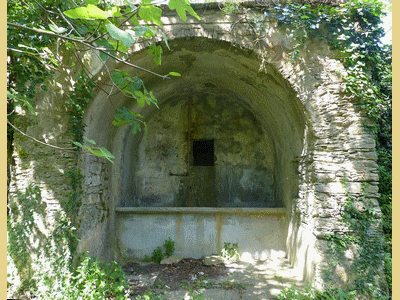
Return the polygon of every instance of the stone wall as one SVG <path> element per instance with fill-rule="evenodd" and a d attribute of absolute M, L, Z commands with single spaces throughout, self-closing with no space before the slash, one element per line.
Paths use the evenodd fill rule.
<path fill-rule="evenodd" d="M 39 144 L 34 142 L 30 139 L 14 130 L 13 143 L 13 151 L 12 155 L 13 163 L 11 167 L 11 179 L 9 189 L 9 202 L 17 201 L 18 195 L 25 193 L 25 190 L 28 185 L 33 184 L 39 187 L 41 191 L 41 196 L 46 207 L 46 216 L 42 216 L 45 221 L 50 221 L 54 220 L 54 214 L 62 209 L 62 203 L 66 201 L 71 190 L 66 174 L 70 168 L 75 166 L 77 161 L 77 157 L 75 153 L 71 151 L 62 151 Z M 35 117 L 22 110 L 17 108 L 18 115 L 13 121 L 14 125 L 28 135 L 39 140 L 58 147 L 67 148 L 71 148 L 71 142 L 72 137 L 69 131 L 69 117 L 66 109 L 64 105 L 67 99 L 66 95 L 71 87 L 71 78 L 72 74 L 62 74 L 56 78 L 56 83 L 48 83 L 48 91 L 41 90 L 37 92 L 36 102 L 34 106 L 37 116 Z"/>
<path fill-rule="evenodd" d="M 261 143 L 250 148 L 266 158 L 262 166 L 266 197 L 273 194 L 274 201 L 287 208 L 287 256 L 307 280 L 319 287 L 324 286 L 323 272 L 329 254 L 324 234 L 344 231 L 338 219 L 338 213 L 347 197 L 342 182 L 347 179 L 348 195 L 360 196 L 363 183 L 370 184 L 365 191 L 376 205 L 377 213 L 378 179 L 374 138 L 364 127 L 366 119 L 356 100 L 346 96 L 342 77 L 345 71 L 336 52 L 330 50 L 324 41 L 308 40 L 302 49 L 301 58 L 295 61 L 289 60 L 295 41 L 272 20 L 267 20 L 268 33 L 259 40 L 241 16 L 225 16 L 217 9 L 205 9 L 197 8 L 201 21 L 189 17 L 186 23 L 180 22 L 175 14 L 166 10 L 163 30 L 168 37 L 171 50 L 164 48 L 163 64 L 155 67 L 145 49 L 151 42 L 137 43 L 131 50 L 131 56 L 136 64 L 162 74 L 174 71 L 182 74 L 181 78 L 163 80 L 140 71 L 119 67 L 144 80 L 148 89 L 153 91 L 162 107 L 172 107 L 174 98 L 182 106 L 188 98 L 181 95 L 202 95 L 214 85 L 221 93 L 228 90 L 239 107 L 245 107 L 246 117 L 235 110 L 241 122 L 250 118 L 250 111 L 254 118 L 242 132 L 250 140 L 264 140 L 266 147 Z M 141 171 L 148 162 L 145 157 L 134 154 L 137 149 L 143 153 L 150 149 L 167 122 L 157 122 L 157 118 L 172 112 L 172 108 L 161 111 L 149 106 L 142 108 L 119 94 L 109 96 L 98 89 L 85 117 L 86 136 L 110 150 L 116 157 L 114 164 L 89 156 L 82 156 L 79 161 L 84 178 L 80 228 L 81 240 L 78 251 L 87 251 L 104 260 L 119 259 L 119 250 L 116 246 L 116 207 L 131 205 L 132 196 L 139 191 L 133 183 L 140 181 Z M 69 165 L 78 163 L 74 156 L 32 144 L 16 134 L 14 145 L 15 166 L 12 174 L 11 199 L 28 181 L 36 182 L 42 189 L 42 196 L 51 211 L 60 209 L 60 202 L 70 191 L 63 174 Z M 37 138 L 60 145 L 68 145 L 71 137 L 67 132 L 68 120 L 63 103 L 74 74 L 58 78 L 54 86 L 38 95 L 36 106 L 38 114 L 36 123 L 19 122 L 27 125 L 26 131 Z M 132 135 L 129 127 L 115 128 L 112 124 L 114 109 L 123 106 L 142 114 L 154 126 L 149 132 L 154 140 L 144 143 L 142 135 Z M 162 172 L 162 178 L 150 184 L 157 187 L 165 179 L 168 191 L 172 180 L 165 172 L 180 173 L 183 169 L 179 168 Z M 338 270 L 338 283 L 344 283 L 350 278 L 351 270 L 344 261 L 342 271 Z M 106 73 L 103 68 L 97 75 L 109 92 Z M 241 151 L 245 140 L 230 132 L 226 123 L 224 134 L 239 138 Z M 232 142 L 224 142 L 227 153 L 235 151 Z M 169 140 L 163 133 L 158 140 L 165 142 L 174 142 L 173 133 Z M 245 152 L 238 152 L 231 164 L 238 158 L 244 159 Z M 168 148 L 167 152 L 180 147 L 177 143 Z M 259 134 L 244 132 L 253 127 Z M 212 104 L 216 96 L 208 92 L 209 98 Z M 243 177 L 246 167 L 237 169 Z M 251 165 L 261 159 L 246 162 Z M 163 202 L 173 203 L 168 197 Z M 157 173 L 151 171 L 154 180 Z M 155 154 L 164 154 L 163 149 Z M 179 193 L 175 189 L 170 195 Z"/>

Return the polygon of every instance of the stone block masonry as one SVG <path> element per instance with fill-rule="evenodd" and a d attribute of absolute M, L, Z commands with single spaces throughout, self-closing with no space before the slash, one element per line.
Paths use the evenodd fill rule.
<path fill-rule="evenodd" d="M 78 247 L 78 254 L 86 251 L 104 260 L 124 260 L 124 250 L 118 247 L 119 238 L 126 241 L 127 231 L 117 226 L 122 220 L 117 212 L 122 207 L 161 207 L 175 209 L 196 193 L 187 189 L 188 181 L 192 180 L 199 194 L 202 190 L 195 177 L 185 178 L 169 174 L 185 174 L 197 166 L 190 166 L 190 140 L 214 140 L 215 160 L 213 179 L 205 182 L 217 199 L 214 203 L 225 203 L 227 209 L 234 206 L 251 207 L 279 207 L 285 211 L 285 220 L 273 229 L 261 228 L 267 233 L 286 237 L 283 247 L 290 262 L 302 272 L 304 280 L 322 288 L 327 282 L 322 275 L 328 260 L 326 235 L 347 231 L 339 220 L 343 206 L 349 196 L 358 197 L 365 192 L 374 204 L 378 218 L 380 213 L 377 203 L 379 178 L 374 138 L 363 126 L 368 122 L 356 100 L 346 95 L 342 74 L 346 72 L 338 57 L 338 53 L 330 49 L 325 41 L 306 40 L 299 59 L 292 62 L 290 53 L 297 42 L 271 19 L 265 19 L 267 33 L 261 38 L 255 34 L 243 15 L 230 16 L 221 14 L 221 10 L 204 5 L 197 8 L 202 21 L 189 17 L 187 22 L 181 22 L 175 14 L 165 9 L 162 29 L 168 37 L 170 50 L 163 46 L 162 66 L 155 66 L 146 49 L 150 41 L 136 44 L 128 50 L 134 63 L 162 74 L 172 71 L 178 72 L 183 76 L 169 80 L 159 79 L 140 71 L 110 64 L 141 78 L 158 99 L 160 109 L 150 106 L 140 107 L 120 93 L 106 94 L 97 89 L 85 116 L 86 136 L 110 150 L 116 158 L 114 164 L 84 154 L 78 158 L 31 144 L 17 134 L 14 143 L 14 165 L 10 190 L 10 200 L 29 182 L 34 182 L 41 187 L 43 200 L 53 212 L 63 208 L 59 205 L 68 195 L 70 188 L 62 174 L 71 166 L 78 165 L 84 177 L 82 203 L 79 215 L 81 241 Z M 49 90 L 37 97 L 37 122 L 26 125 L 25 130 L 38 138 L 61 145 L 69 145 L 68 117 L 63 104 L 73 75 L 63 74 Z M 141 114 L 150 126 L 148 140 L 141 134 L 132 135 L 129 126 L 117 128 L 112 125 L 115 108 L 125 107 Z M 338 268 L 338 286 L 352 279 L 351 258 Z M 100 70 L 97 74 L 105 90 L 109 89 L 107 71 L 91 65 L 91 70 Z M 130 229 L 138 234 L 146 232 L 144 220 L 140 225 Z M 19 116 L 20 124 L 28 124 L 24 116 Z M 208 199 L 204 203 L 213 203 L 214 199 Z M 189 115 L 190 101 L 194 101 Z"/>

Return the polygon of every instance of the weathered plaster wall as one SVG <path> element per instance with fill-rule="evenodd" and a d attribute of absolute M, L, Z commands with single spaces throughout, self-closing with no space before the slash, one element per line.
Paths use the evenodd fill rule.
<path fill-rule="evenodd" d="M 125 206 L 195 206 L 224 207 L 275 207 L 279 205 L 274 198 L 274 150 L 272 141 L 264 133 L 259 123 L 251 112 L 242 105 L 240 99 L 235 99 L 235 95 L 226 91 L 222 91 L 212 84 L 208 84 L 199 92 L 193 95 L 182 95 L 169 101 L 149 120 L 147 137 L 142 139 L 139 146 L 126 155 L 137 155 L 134 182 L 127 183 L 135 186 L 132 196 L 124 200 Z M 192 140 L 203 140 L 212 139 L 214 143 L 214 166 L 193 166 L 191 155 Z M 127 170 L 133 170 L 133 166 Z"/>
<path fill-rule="evenodd" d="M 227 210 L 223 208 L 175 208 L 171 209 L 159 208 L 150 210 L 145 208 L 118 208 L 117 229 L 118 241 L 122 257 L 126 261 L 145 258 L 146 255 L 150 257 L 154 249 L 163 244 L 169 238 L 175 241 L 175 254 L 187 257 L 200 258 L 205 255 L 221 253 L 225 242 L 238 244 L 240 254 L 255 260 L 266 260 L 272 257 L 285 257 L 286 230 L 285 210 L 281 208 L 257 209 L 238 208 Z M 140 232 L 136 228 L 141 228 Z"/>

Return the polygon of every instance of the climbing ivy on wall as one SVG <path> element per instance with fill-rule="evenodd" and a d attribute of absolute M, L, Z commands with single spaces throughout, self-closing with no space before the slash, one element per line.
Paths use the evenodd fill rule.
<path fill-rule="evenodd" d="M 381 276 L 383 267 L 382 263 L 388 255 L 385 251 L 386 246 L 380 233 L 382 229 L 380 221 L 380 214 L 377 213 L 374 201 L 368 198 L 368 194 L 364 192 L 367 187 L 367 183 L 364 183 L 360 197 L 355 197 L 346 192 L 347 201 L 343 204 L 341 215 L 341 223 L 349 230 L 345 233 L 326 234 L 326 238 L 332 255 L 328 268 L 325 271 L 325 278 L 332 280 L 333 270 L 345 260 L 346 251 L 352 250 L 354 257 L 351 267 L 356 275 L 352 289 L 357 293 L 358 297 L 363 297 L 367 296 L 370 299 L 383 299 L 387 296 L 386 285 Z M 345 180 L 343 183 L 345 189 L 348 190 L 347 183 Z"/>
<path fill-rule="evenodd" d="M 99 81 L 84 64 L 84 53 L 90 53 L 100 60 L 110 81 L 110 92 L 104 91 L 108 100 L 113 92 L 122 93 L 140 106 L 158 104 L 155 95 L 146 89 L 141 79 L 119 70 L 110 69 L 105 65 L 110 59 L 123 66 L 147 72 L 165 79 L 180 75 L 172 70 L 167 74 L 159 74 L 135 65 L 128 60 L 128 48 L 139 42 L 148 41 L 154 42 L 149 48 L 148 54 L 152 56 L 156 65 L 161 64 L 162 49 L 159 41 L 159 37 L 168 45 L 167 37 L 153 24 L 160 26 L 162 10 L 152 0 L 134 1 L 66 0 L 57 1 L 44 0 L 27 0 L 23 1 L 7 1 L 7 118 L 8 126 L 9 166 L 13 164 L 11 157 L 14 136 L 16 131 L 36 143 L 66 151 L 81 149 L 87 153 L 105 158 L 112 162 L 114 157 L 108 150 L 85 137 L 83 118 L 86 107 L 93 98 L 93 90 Z M 72 258 L 76 244 L 76 218 L 80 205 L 80 184 L 82 177 L 78 168 L 73 167 L 65 172 L 71 187 L 68 199 L 59 201 L 62 209 L 55 215 L 54 223 L 40 226 L 40 216 L 46 221 L 46 210 L 40 196 L 40 188 L 32 183 L 23 191 L 14 191 L 9 200 L 8 221 L 8 259 L 15 280 L 10 279 L 8 289 L 13 296 L 26 294 L 43 299 L 103 299 L 107 298 L 122 299 L 127 297 L 125 275 L 116 263 L 104 264 L 93 258 L 83 257 L 78 259 L 77 268 L 72 270 Z M 35 98 L 40 90 L 46 91 L 49 85 L 54 85 L 57 75 L 66 76 L 82 70 L 77 77 L 69 77 L 71 93 L 64 93 L 67 99 L 65 105 L 70 117 L 70 129 L 74 148 L 61 148 L 39 140 L 23 132 L 28 127 L 36 123 Z M 146 127 L 140 116 L 125 108 L 115 112 L 114 126 L 132 125 L 134 133 Z M 185 22 L 187 13 L 199 18 L 187 0 L 170 0 L 169 5 Z M 43 209 L 39 215 L 30 202 L 40 204 Z M 34 245 L 31 237 L 42 236 L 41 243 Z M 124 28 L 125 22 L 131 22 L 132 28 Z M 29 155 L 25 153 L 20 159 L 26 159 Z"/>
<path fill-rule="evenodd" d="M 95 86 L 95 82 L 88 77 L 85 73 L 81 73 L 77 78 L 72 90 L 69 93 L 68 101 L 64 104 L 68 109 L 68 114 L 70 117 L 70 130 L 73 135 L 74 140 L 83 144 L 83 140 L 85 125 L 83 121 L 85 110 L 92 99 L 93 95 L 93 90 Z"/>
<path fill-rule="evenodd" d="M 24 191 L 20 191 L 16 200 L 12 202 L 7 218 L 8 246 L 8 264 L 7 285 L 8 295 L 15 297 L 23 295 L 33 299 L 63 299 L 67 300 L 84 299 L 127 299 L 128 284 L 122 269 L 116 262 L 104 264 L 97 259 L 89 257 L 86 253 L 81 257 L 77 267 L 72 269 L 72 258 L 77 240 L 76 231 L 69 218 L 63 211 L 57 212 L 54 223 L 48 224 L 46 205 L 41 198 L 41 192 L 38 186 L 31 182 Z"/>
<path fill-rule="evenodd" d="M 377 142 L 381 196 L 379 200 L 383 216 L 383 229 L 387 245 L 377 243 L 365 244 L 367 237 L 365 227 L 372 217 L 365 205 L 366 214 L 356 210 L 353 204 L 365 198 L 355 199 L 350 197 L 343 210 L 343 223 L 362 231 L 352 236 L 335 236 L 327 237 L 334 251 L 345 249 L 349 242 L 357 242 L 365 251 L 359 254 L 364 260 L 354 267 L 361 272 L 368 259 L 375 262 L 382 257 L 367 257 L 380 247 L 386 247 L 386 253 L 391 254 L 391 107 L 392 103 L 391 80 L 391 46 L 381 46 L 379 40 L 383 33 L 380 24 L 384 9 L 382 2 L 375 0 L 352 0 L 338 7 L 292 3 L 282 6 L 262 7 L 263 17 L 256 17 L 249 13 L 247 20 L 260 38 L 266 33 L 266 20 L 272 18 L 281 26 L 292 30 L 292 36 L 297 42 L 291 54 L 291 61 L 294 65 L 301 56 L 302 48 L 309 38 L 327 40 L 332 48 L 342 52 L 342 60 L 346 68 L 345 80 L 348 93 L 354 96 L 373 122 L 367 126 L 373 133 Z M 97 50 L 102 61 L 113 60 L 137 69 L 127 59 L 127 50 L 135 42 L 163 37 L 168 47 L 165 35 L 152 27 L 139 24 L 139 19 L 161 25 L 161 9 L 148 0 L 137 3 L 127 1 L 124 6 L 114 5 L 109 1 L 98 1 L 94 0 L 76 1 L 25 0 L 21 1 L 8 1 L 7 48 L 8 76 L 7 89 L 8 121 L 12 122 L 19 106 L 34 116 L 35 94 L 38 89 L 46 90 L 55 73 L 68 69 L 59 56 L 63 53 L 74 55 L 85 50 Z M 16 263 L 18 273 L 34 273 L 34 269 L 29 267 L 31 260 L 29 235 L 38 228 L 33 222 L 35 210 L 29 203 L 40 204 L 40 189 L 32 185 L 18 195 L 22 206 L 11 206 L 8 218 L 9 254 Z M 93 82 L 89 73 L 82 65 L 83 72 L 75 82 L 66 105 L 71 115 L 71 130 L 75 139 L 75 145 L 84 148 L 92 154 L 112 159 L 106 149 L 97 146 L 94 141 L 84 139 L 83 112 L 92 97 Z M 39 293 L 41 282 L 44 294 L 45 286 L 62 273 L 68 274 L 59 280 L 56 287 L 60 292 L 75 279 L 84 279 L 85 269 L 88 273 L 94 264 L 84 259 L 79 274 L 67 273 L 74 248 L 70 247 L 65 257 L 66 265 L 54 262 L 49 275 L 43 276 L 39 273 L 22 282 L 21 290 L 35 290 Z M 143 86 L 141 80 L 118 70 L 112 70 L 109 74 L 113 89 L 123 93 L 141 106 L 148 104 L 158 105 L 155 96 Z M 50 236 L 53 242 L 48 242 L 53 248 L 43 248 L 43 255 L 54 256 L 59 241 L 66 239 L 69 246 L 76 242 L 73 225 L 64 211 L 57 216 L 57 223 Z M 140 116 L 126 109 L 115 112 L 115 126 L 132 125 L 134 133 L 144 127 Z M 68 214 L 73 214 L 79 206 L 79 171 L 72 169 L 67 173 L 71 180 L 71 185 L 76 185 L 68 203 L 63 206 Z M 198 17 L 186 0 L 169 2 L 170 9 L 176 9 L 181 19 L 186 20 L 186 12 Z M 160 64 L 162 51 L 159 44 L 153 43 L 148 53 L 154 57 L 155 64 Z M 385 255 L 387 281 L 391 284 L 391 255 Z M 356 288 L 363 293 L 372 294 L 365 285 L 372 281 L 356 282 Z M 236 3 L 224 11 L 229 14 L 242 9 Z M 133 30 L 123 30 L 120 25 L 128 21 L 134 24 Z M 153 73 L 166 79 L 180 74 L 172 72 L 166 75 Z M 8 138 L 11 146 L 14 131 L 9 127 Z M 365 277 L 369 276 L 372 265 L 365 269 Z M 121 290 L 122 282 L 116 289 Z"/>
<path fill-rule="evenodd" d="M 327 41 L 331 49 L 341 52 L 341 60 L 346 70 L 346 74 L 342 74 L 346 87 L 347 94 L 351 95 L 371 121 L 365 125 L 373 134 L 376 140 L 380 180 L 379 187 L 380 196 L 379 202 L 382 213 L 382 223 L 381 228 L 374 228 L 384 233 L 385 243 L 376 236 L 370 236 L 369 226 L 373 226 L 375 216 L 371 215 L 374 211 L 368 203 L 366 194 L 359 198 L 349 197 L 343 209 L 342 223 L 354 233 L 350 235 L 331 235 L 327 236 L 331 250 L 338 261 L 344 255 L 344 251 L 351 243 L 359 245 L 359 255 L 354 267 L 359 274 L 363 274 L 355 283 L 355 289 L 359 292 L 371 296 L 375 291 L 368 290 L 370 286 L 376 286 L 373 276 L 374 272 L 379 272 L 379 266 L 384 260 L 386 277 L 391 294 L 391 254 L 392 174 L 392 136 L 391 132 L 392 112 L 392 45 L 382 45 L 380 40 L 385 33 L 381 25 L 386 7 L 382 0 L 350 0 L 343 4 L 335 6 L 329 5 L 322 5 L 322 1 L 297 1 L 283 5 L 262 5 L 250 8 L 243 6 L 236 2 L 230 2 L 223 8 L 224 14 L 241 13 L 242 19 L 246 20 L 258 37 L 255 41 L 261 41 L 268 31 L 268 23 L 271 19 L 276 21 L 279 27 L 286 29 L 289 37 L 295 41 L 293 48 L 289 54 L 291 64 L 298 63 L 306 43 L 310 39 Z M 356 210 L 354 204 L 362 201 L 367 201 L 361 213 Z M 253 13 L 254 9 L 261 13 Z"/>
<path fill-rule="evenodd" d="M 370 286 L 376 286 L 373 275 L 379 272 L 379 264 L 384 260 L 386 277 L 391 293 L 391 255 L 392 171 L 392 137 L 391 133 L 392 109 L 392 45 L 382 45 L 380 40 L 384 33 L 381 23 L 385 7 L 382 1 L 372 0 L 352 0 L 340 6 L 324 6 L 296 3 L 290 3 L 284 6 L 276 6 L 263 9 L 263 18 L 248 18 L 249 23 L 261 37 L 267 28 L 265 24 L 265 18 L 272 18 L 276 20 L 279 26 L 289 28 L 291 32 L 291 36 L 297 41 L 291 53 L 291 61 L 294 65 L 301 56 L 301 51 L 308 39 L 322 39 L 328 41 L 330 47 L 342 53 L 342 60 L 347 73 L 343 74 L 347 92 L 352 95 L 372 122 L 364 125 L 375 135 L 377 147 L 380 180 L 379 189 L 380 195 L 379 202 L 383 217 L 382 228 L 374 228 L 383 231 L 386 243 L 382 243 L 378 237 L 370 235 L 369 227 L 373 225 L 374 211 L 368 203 L 366 195 L 358 199 L 349 196 L 344 208 L 342 221 L 355 234 L 344 237 L 340 236 L 327 236 L 332 251 L 337 254 L 339 249 L 343 250 L 353 242 L 359 246 L 359 255 L 353 267 L 363 276 L 355 281 L 357 291 L 371 296 L 375 291 L 368 290 Z M 354 203 L 366 202 L 365 206 L 361 212 L 355 209 Z"/>

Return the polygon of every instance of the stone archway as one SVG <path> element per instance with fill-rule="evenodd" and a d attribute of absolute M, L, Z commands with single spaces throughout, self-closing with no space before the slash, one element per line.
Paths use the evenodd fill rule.
<path fill-rule="evenodd" d="M 185 255 L 202 255 L 220 251 L 224 241 L 242 241 L 242 248 L 258 258 L 275 252 L 284 255 L 291 206 L 294 198 L 298 195 L 299 179 L 297 172 L 298 161 L 304 146 L 306 130 L 304 110 L 289 83 L 270 65 L 268 75 L 260 71 L 259 57 L 252 51 L 235 48 L 228 42 L 198 38 L 194 39 L 176 39 L 170 42 L 171 51 L 165 50 L 162 68 L 175 70 L 182 74 L 181 78 L 168 81 L 145 76 L 146 87 L 154 92 L 159 100 L 160 110 L 153 106 L 140 107 L 126 99 L 113 98 L 107 100 L 119 106 L 126 106 L 143 116 L 149 126 L 147 138 L 142 134 L 132 135 L 130 127 L 110 128 L 112 111 L 106 101 L 103 106 L 96 105 L 89 110 L 87 133 L 89 137 L 108 144 L 117 158 L 112 168 L 105 169 L 105 165 L 98 166 L 98 173 L 109 174 L 109 182 L 103 180 L 99 187 L 109 189 L 99 194 L 109 198 L 108 229 L 103 228 L 110 236 L 98 241 L 113 239 L 120 248 L 111 250 L 128 259 L 149 254 L 162 241 L 171 236 L 178 239 L 186 234 L 181 228 L 194 226 L 197 238 L 205 241 L 204 235 L 211 236 L 212 246 L 208 240 L 196 250 L 186 246 L 188 242 L 183 239 L 176 247 Z M 193 166 L 193 143 L 206 140 L 213 143 L 213 166 Z M 150 232 L 154 232 L 154 226 L 160 226 L 159 213 L 170 215 L 173 221 L 165 221 L 162 226 L 170 229 L 165 234 L 157 233 L 146 246 Z M 143 65 L 151 64 L 151 58 L 139 51 L 134 57 Z M 122 228 L 151 228 L 132 239 L 132 231 Z M 99 159 L 87 157 L 87 170 L 93 169 Z M 213 210 L 195 209 L 183 210 L 178 207 L 207 207 Z M 176 228 L 185 216 L 194 219 Z M 205 219 L 197 216 L 198 212 L 208 215 Z M 254 241 L 245 242 L 251 235 L 255 236 Z M 99 178 L 93 175 L 88 173 L 86 178 Z M 127 240 L 142 240 L 132 244 Z M 143 221 L 144 212 L 147 219 L 152 221 Z M 141 214 L 135 219 L 131 214 Z M 112 235 L 113 230 L 117 230 L 117 236 Z M 239 236 L 232 232 L 242 232 Z M 139 244 L 144 247 L 136 249 Z"/>
<path fill-rule="evenodd" d="M 200 4 L 202 21 L 189 17 L 187 23 L 181 23 L 175 14 L 164 7 L 163 30 L 169 40 L 171 50 L 164 49 L 162 66 L 155 66 L 146 49 L 153 41 L 137 43 L 129 49 L 132 62 L 161 74 L 173 71 L 181 73 L 183 77 L 167 80 L 110 62 L 106 65 L 87 54 L 88 68 L 102 83 L 85 115 L 86 136 L 115 154 L 114 165 L 101 158 L 83 155 L 78 160 L 73 153 L 61 153 L 41 145 L 34 145 L 24 137 L 16 135 L 13 141 L 15 162 L 10 189 L 10 199 L 18 199 L 24 188 L 33 182 L 41 191 L 41 202 L 47 205 L 48 215 L 42 217 L 49 221 L 68 204 L 72 188 L 64 176 L 77 162 L 84 176 L 82 202 L 78 217 L 80 240 L 77 255 L 88 250 L 92 256 L 108 261 L 136 255 L 120 249 L 123 221 L 136 214 L 148 223 L 149 215 L 155 219 L 167 215 L 176 219 L 165 223 L 165 237 L 174 233 L 177 240 L 185 240 L 185 232 L 179 229 L 179 222 L 188 228 L 189 246 L 203 236 L 212 236 L 210 243 L 197 248 L 180 249 L 199 255 L 209 249 L 217 251 L 226 236 L 250 247 L 245 250 L 255 254 L 259 250 L 282 252 L 301 273 L 304 280 L 321 289 L 325 282 L 343 284 L 350 283 L 355 271 L 351 269 L 357 250 L 349 248 L 343 261 L 333 270 L 329 270 L 332 280 L 322 278 L 332 256 L 327 243 L 327 235 L 347 233 L 340 220 L 341 210 L 348 197 L 361 198 L 364 193 L 375 207 L 377 224 L 381 220 L 378 202 L 378 169 L 374 138 L 364 125 L 368 121 L 357 100 L 346 94 L 343 76 L 347 72 L 340 61 L 341 56 L 324 41 L 311 39 L 304 41 L 297 60 L 290 55 L 297 41 L 272 18 L 265 18 L 266 34 L 261 37 L 255 35 L 244 15 L 222 15 L 215 5 Z M 21 114 L 15 120 L 30 135 L 62 147 L 70 147 L 69 117 L 64 105 L 81 66 L 71 71 L 58 74 L 47 91 L 38 91 L 36 98 L 37 119 L 33 123 Z M 141 108 L 110 87 L 108 71 L 116 67 L 140 77 L 158 98 L 162 113 L 152 105 Z M 154 140 L 146 142 L 140 134 L 133 136 L 129 127 L 116 128 L 112 124 L 115 108 L 127 107 L 142 115 L 152 128 Z M 192 178 L 178 180 L 179 174 L 187 174 L 185 167 L 210 168 L 206 197 L 213 193 L 217 199 L 197 197 L 202 190 L 198 188 L 205 176 L 200 171 Z M 142 233 L 143 241 L 149 231 L 138 230 L 144 223 L 137 222 L 128 232 L 127 238 L 140 245 L 141 239 L 133 239 L 129 232 Z M 208 158 L 196 157 L 196 146 L 211 148 Z M 261 243 L 249 242 L 247 237 L 257 231 Z M 154 246 L 147 244 L 146 252 L 161 241 L 153 237 Z M 74 58 L 66 56 L 65 60 L 69 66 Z M 149 162 L 151 157 L 152 147 L 156 160 Z M 147 180 L 154 180 L 149 185 L 141 184 Z M 169 135 L 168 125 L 176 135 Z M 195 185 L 196 192 L 188 191 Z M 189 105 L 193 108 L 189 118 Z"/>
<path fill-rule="evenodd" d="M 303 274 L 305 280 L 314 281 L 318 287 L 323 280 L 321 274 L 326 254 L 325 234 L 341 229 L 334 210 L 344 202 L 346 193 L 341 182 L 348 177 L 349 189 L 354 196 L 360 194 L 362 182 L 368 181 L 370 195 L 377 195 L 376 157 L 373 138 L 363 127 L 364 117 L 355 103 L 345 97 L 340 73 L 344 68 L 324 43 L 309 41 L 300 61 L 291 64 L 289 56 L 292 41 L 272 23 L 270 36 L 261 43 L 252 43 L 251 29 L 242 24 L 211 11 L 205 12 L 204 22 L 180 24 L 171 16 L 164 21 L 164 28 L 170 39 L 171 51 L 165 50 L 162 65 L 153 69 L 157 72 L 165 74 L 172 70 L 182 74 L 182 79 L 162 80 L 142 72 L 135 73 L 145 81 L 147 87 L 158 97 L 161 107 L 167 107 L 182 100 L 181 107 L 196 95 L 212 95 L 218 93 L 227 95 L 252 115 L 263 132 L 262 136 L 268 140 L 273 158 L 271 162 L 273 199 L 282 207 L 277 210 L 264 210 L 264 214 L 283 216 L 283 224 L 277 232 L 285 238 L 284 245 L 287 257 Z M 111 167 L 96 158 L 87 157 L 82 160 L 88 187 L 86 191 L 87 201 L 82 208 L 82 233 L 88 237 L 81 244 L 81 249 L 90 249 L 94 255 L 107 259 L 119 257 L 117 229 L 118 225 L 117 215 L 127 213 L 129 202 L 138 190 L 133 183 L 137 182 L 141 157 L 135 149 L 140 149 L 141 135 L 131 136 L 129 128 L 112 128 L 113 108 L 125 106 L 143 115 L 150 123 L 155 120 L 157 113 L 154 107 L 141 108 L 117 94 L 107 98 L 99 92 L 86 117 L 87 135 L 113 151 L 116 157 L 116 163 Z M 152 59 L 143 50 L 146 45 L 139 45 L 131 57 L 142 67 L 153 66 Z M 179 174 L 181 170 L 164 169 L 162 175 Z M 215 136 L 199 136 L 191 140 L 216 140 Z M 231 24 L 239 24 L 232 30 L 226 30 Z"/>

